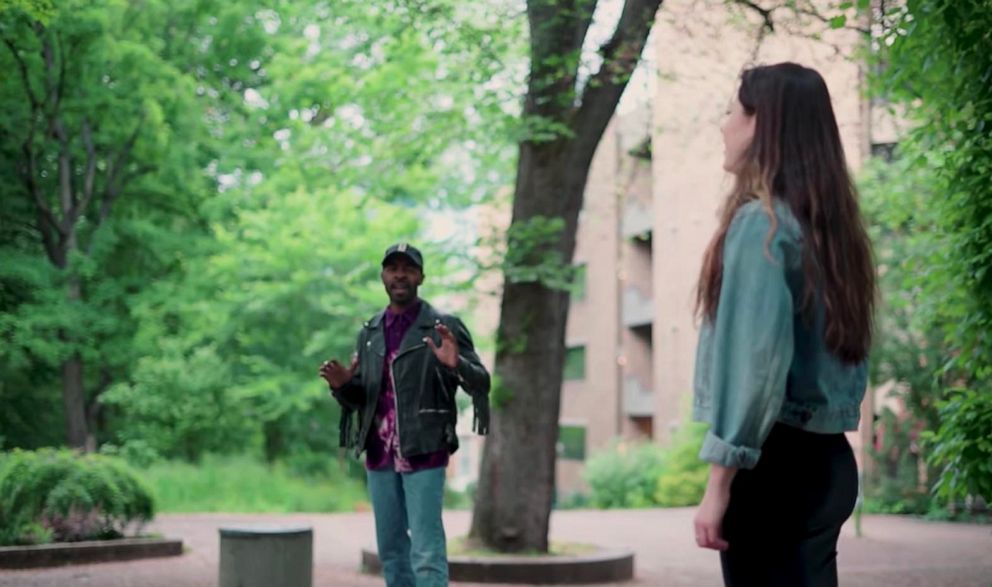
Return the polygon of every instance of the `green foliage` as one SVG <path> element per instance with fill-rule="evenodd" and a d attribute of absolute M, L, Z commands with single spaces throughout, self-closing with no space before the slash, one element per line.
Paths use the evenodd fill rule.
<path fill-rule="evenodd" d="M 922 174 L 925 192 L 935 195 L 915 209 L 908 197 L 895 205 L 925 217 L 932 224 L 930 236 L 918 235 L 913 239 L 930 244 L 930 253 L 921 251 L 914 261 L 919 270 L 906 276 L 905 285 L 919 301 L 913 321 L 927 337 L 938 332 L 938 344 L 931 346 L 943 350 L 934 384 L 942 390 L 969 388 L 974 394 L 952 395 L 951 404 L 981 408 L 986 400 L 963 399 L 989 394 L 992 383 L 992 346 L 988 337 L 992 329 L 992 185 L 988 181 L 992 165 L 992 53 L 988 50 L 992 13 L 984 0 L 912 0 L 887 7 L 887 12 L 875 16 L 883 31 L 877 42 L 879 65 L 875 93 L 888 100 L 908 106 L 905 111 L 916 125 L 899 146 L 903 157 Z M 970 433 L 974 442 L 992 435 L 987 419 L 978 418 L 974 425 L 961 419 L 944 422 L 951 412 L 943 410 L 939 434 L 929 437 L 935 444 L 931 463 L 941 467 L 940 493 L 947 497 L 964 497 L 964 491 L 986 490 L 992 485 L 986 452 L 969 450 L 976 445 L 965 440 Z"/>
<path fill-rule="evenodd" d="M 899 146 L 891 163 L 878 159 L 869 162 L 859 179 L 862 207 L 873 240 L 879 271 L 880 302 L 876 318 L 876 333 L 870 361 L 871 379 L 876 385 L 894 381 L 892 389 L 876 401 L 898 403 L 900 415 L 882 407 L 878 421 L 869 423 L 881 445 L 868 448 L 875 467 L 864 479 L 865 504 L 867 511 L 922 515 L 938 505 L 930 494 L 928 480 L 932 477 L 924 466 L 925 452 L 919 437 L 920 429 L 937 427 L 939 420 L 936 402 L 954 375 L 947 371 L 942 329 L 935 319 L 946 294 L 934 295 L 925 291 L 933 288 L 921 279 L 944 254 L 935 239 L 937 220 L 934 207 L 927 205 L 936 195 L 929 181 L 937 154 L 929 153 L 922 159 L 913 155 L 913 144 Z"/>
<path fill-rule="evenodd" d="M 330 453 L 337 444 L 337 408 L 315 371 L 321 360 L 350 355 L 358 325 L 386 302 L 378 278 L 380 252 L 394 240 L 422 240 L 436 214 L 483 201 L 508 182 L 513 153 L 506 138 L 513 113 L 506 105 L 523 38 L 519 23 L 507 25 L 498 3 L 416 2 L 341 2 L 261 8 L 253 2 L 76 0 L 51 5 L 51 18 L 21 8 L 50 6 L 39 0 L 18 0 L 19 9 L 0 9 L 0 32 L 11 44 L 0 46 L 0 66 L 13 74 L 0 90 L 0 157 L 15 164 L 0 167 L 0 255 L 0 401 L 0 447 L 57 445 L 62 439 L 61 363 L 76 352 L 83 358 L 86 407 L 96 440 L 133 459 L 180 458 L 194 460 L 208 452 L 249 451 L 273 461 L 297 454 Z M 30 105 L 64 64 L 65 84 L 60 103 L 45 105 L 43 116 L 62 117 L 74 185 L 85 185 L 89 125 L 96 154 L 96 197 L 78 225 L 78 241 L 64 270 L 47 260 L 36 224 L 38 216 L 26 179 L 25 140 L 36 148 L 40 194 L 48 207 L 60 214 L 58 160 L 64 146 L 35 122 Z M 424 296 L 466 289 L 465 262 L 447 253 L 472 241 L 472 235 L 457 235 L 450 241 L 424 245 L 430 265 Z M 101 198 L 116 164 L 127 176 L 104 218 Z M 80 283 L 80 299 L 66 298 L 71 283 Z M 48 63 L 45 46 L 57 49 Z"/>
<path fill-rule="evenodd" d="M 134 13 L 121 2 L 94 3 L 80 0 L 53 4 L 50 16 L 36 22 L 37 13 L 14 11 L 0 13 L 0 29 L 6 42 L 0 54 L 0 67 L 13 73 L 0 90 L 0 103 L 6 115 L 0 121 L 0 156 L 11 163 L 0 168 L 0 195 L 5 213 L 0 228 L 0 247 L 5 261 L 0 280 L 0 328 L 6 343 L 0 349 L 0 372 L 9 384 L 3 392 L 18 408 L 58 403 L 59 390 L 51 376 L 29 380 L 25 374 L 56 371 L 60 363 L 77 353 L 87 366 L 84 383 L 95 396 L 124 371 L 134 352 L 128 342 L 135 326 L 127 311 L 128 298 L 150 281 L 170 275 L 182 233 L 186 242 L 195 242 L 194 203 L 207 183 L 195 171 L 205 162 L 206 132 L 196 119 L 210 104 L 196 99 L 195 82 L 163 57 L 170 45 L 167 38 L 143 39 L 152 24 L 141 17 L 159 6 L 145 5 Z M 48 426 L 34 425 L 35 433 L 6 437 L 7 446 L 36 446 L 50 443 Z M 43 248 L 41 230 L 53 224 L 37 209 L 46 208 L 60 225 L 59 237 Z M 8 412 L 10 420 L 30 419 L 28 411 Z"/>
<path fill-rule="evenodd" d="M 569 291 L 572 286 L 576 272 L 574 267 L 561 257 L 560 253 L 554 250 L 556 244 L 561 238 L 565 225 L 564 219 L 557 217 L 534 216 L 523 220 L 513 223 L 506 234 L 506 242 L 502 268 L 506 280 L 511 283 L 538 283 L 548 288 Z"/>
<path fill-rule="evenodd" d="M 859 179 L 862 207 L 874 246 L 878 268 L 881 297 L 876 319 L 877 331 L 870 362 L 872 380 L 879 383 L 889 380 L 899 381 L 906 390 L 902 397 L 914 416 L 933 426 L 936 422 L 935 400 L 944 386 L 954 379 L 955 374 L 947 371 L 941 305 L 951 301 L 952 292 L 938 290 L 928 277 L 939 265 L 946 264 L 947 251 L 940 246 L 935 208 L 930 203 L 939 198 L 930 181 L 934 167 L 939 164 L 937 154 L 915 154 L 913 144 L 900 146 L 893 162 L 874 160 L 869 163 Z"/>
<path fill-rule="evenodd" d="M 590 499 L 588 494 L 580 491 L 575 491 L 559 496 L 556 492 L 555 501 L 553 507 L 560 510 L 581 509 L 585 509 L 590 507 Z"/>
<path fill-rule="evenodd" d="M 8 11 L 12 12 L 19 11 L 24 13 L 30 17 L 41 22 L 47 22 L 55 12 L 54 4 L 54 0 L 0 0 L 0 15 Z"/>
<path fill-rule="evenodd" d="M 498 410 L 506 406 L 512 401 L 514 396 L 512 391 L 506 386 L 498 375 L 494 374 L 492 377 L 489 401 L 494 410 Z"/>
<path fill-rule="evenodd" d="M 974 376 L 948 356 L 947 332 L 954 328 L 946 311 L 967 303 L 964 292 L 934 279 L 946 277 L 942 269 L 952 262 L 948 257 L 955 253 L 942 243 L 939 209 L 931 203 L 939 198 L 932 178 L 945 159 L 941 153 L 919 151 L 921 145 L 911 140 L 900 146 L 892 162 L 872 161 L 859 180 L 863 209 L 871 231 L 879 267 L 882 300 L 877 317 L 878 329 L 871 359 L 872 381 L 898 383 L 883 401 L 895 400 L 906 409 L 899 417 L 886 407 L 873 425 L 881 445 L 870 450 L 876 471 L 865 479 L 866 510 L 873 512 L 938 516 L 957 499 L 977 489 L 950 485 L 980 478 L 989 459 L 979 453 L 992 425 L 982 416 L 986 394 L 966 392 L 962 396 L 951 392 L 949 401 L 940 399 L 959 382 L 972 380 Z M 944 474 L 933 462 L 944 462 Z M 969 424 L 957 419 L 967 414 Z"/>
<path fill-rule="evenodd" d="M 249 456 L 204 455 L 198 465 L 179 461 L 160 461 L 142 470 L 142 477 L 154 493 L 160 512 L 232 512 L 255 513 L 331 512 L 352 511 L 367 500 L 363 484 L 347 475 L 346 466 L 325 455 L 309 457 L 305 464 L 300 461 L 279 461 L 269 464 Z"/>
<path fill-rule="evenodd" d="M 660 446 L 650 443 L 634 443 L 616 442 L 609 448 L 593 456 L 587 461 L 583 475 L 590 488 L 590 502 L 593 507 L 604 509 L 623 508 L 642 508 L 654 505 L 654 496 L 657 489 L 658 479 L 663 471 L 664 459 L 664 451 Z"/>
<path fill-rule="evenodd" d="M 113 458 L 101 455 L 81 456 L 66 450 L 43 449 L 35 452 L 17 450 L 0 455 L 0 545 L 25 544 L 53 541 L 73 541 L 123 536 L 131 524 L 148 522 L 153 516 L 154 508 L 150 492 L 130 468 Z"/>
<path fill-rule="evenodd" d="M 128 415 L 128 423 L 121 426 L 117 436 L 126 446 L 134 442 L 143 442 L 153 454 L 196 460 L 203 452 L 243 450 L 246 438 L 251 439 L 252 428 L 247 410 L 237 400 L 234 389 L 230 388 L 230 366 L 221 360 L 213 348 L 201 347 L 186 356 L 176 341 L 164 340 L 160 356 L 140 358 L 132 373 L 133 382 L 117 384 L 104 394 L 102 400 L 107 406 L 119 409 Z"/>
<path fill-rule="evenodd" d="M 992 392 L 965 389 L 954 391 L 940 406 L 941 424 L 939 429 L 927 436 L 934 446 L 933 461 L 943 465 L 940 478 L 935 487 L 936 493 L 945 498 L 966 495 L 972 495 L 985 497 L 992 496 L 992 435 Z"/>
<path fill-rule="evenodd" d="M 698 423 L 689 423 L 678 430 L 673 438 L 671 446 L 665 451 L 665 467 L 658 479 L 654 502 L 663 507 L 680 507 L 696 505 L 701 501 L 707 482 L 709 471 L 709 464 L 699 459 L 699 451 L 706 433 L 706 425 Z"/>
<path fill-rule="evenodd" d="M 705 487 L 709 469 L 708 464 L 697 457 L 706 429 L 705 425 L 692 423 L 678 429 L 669 447 L 661 447 L 652 443 L 632 443 L 618 442 L 608 449 L 592 457 L 587 463 L 584 476 L 590 488 L 590 502 L 592 506 L 605 509 L 615 508 L 676 507 L 695 505 L 701 500 Z"/>
<path fill-rule="evenodd" d="M 468 490 L 462 491 L 456 490 L 446 483 L 444 488 L 443 501 L 443 507 L 447 510 L 470 510 L 474 502 L 474 492 Z"/>

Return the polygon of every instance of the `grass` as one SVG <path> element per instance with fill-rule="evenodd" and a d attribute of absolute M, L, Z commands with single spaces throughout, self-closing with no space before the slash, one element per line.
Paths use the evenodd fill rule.
<path fill-rule="evenodd" d="M 549 553 L 544 553 L 533 551 L 525 551 L 514 553 L 510 555 L 485 548 L 464 537 L 459 537 L 448 540 L 448 556 L 496 557 L 501 556 L 571 556 L 591 553 L 599 549 L 595 546 L 588 544 L 552 541 L 549 545 Z"/>
<path fill-rule="evenodd" d="M 156 463 L 138 472 L 152 489 L 159 513 L 225 512 L 232 513 L 274 513 L 354 511 L 358 507 L 366 507 L 367 495 L 362 484 L 330 466 L 323 474 L 303 475 L 293 472 L 283 464 L 269 465 L 247 456 L 207 456 L 198 464 L 173 461 Z"/>

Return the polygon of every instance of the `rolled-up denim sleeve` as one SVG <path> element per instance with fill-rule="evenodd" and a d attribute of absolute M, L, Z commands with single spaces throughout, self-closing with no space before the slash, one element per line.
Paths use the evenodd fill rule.
<path fill-rule="evenodd" d="M 713 325 L 713 353 L 708 366 L 712 405 L 710 417 L 711 427 L 706 436 L 700 454 L 702 459 L 722 466 L 749 469 L 756 465 L 761 455 L 761 448 L 779 414 L 785 395 L 786 380 L 793 355 L 794 304 L 786 273 L 786 249 L 792 244 L 782 234 L 783 226 L 771 233 L 771 220 L 762 207 L 754 205 L 742 210 L 731 224 L 725 240 L 722 283 L 717 311 Z"/>

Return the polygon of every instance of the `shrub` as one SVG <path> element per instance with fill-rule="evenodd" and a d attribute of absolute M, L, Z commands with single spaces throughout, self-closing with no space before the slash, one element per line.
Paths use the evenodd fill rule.
<path fill-rule="evenodd" d="M 606 450 L 595 455 L 587 462 L 584 472 L 584 477 L 590 487 L 591 497 L 590 502 L 595 507 L 604 509 L 649 507 L 655 504 L 654 497 L 658 479 L 662 472 L 663 450 L 660 446 L 648 443 L 634 443 L 619 441 Z"/>
<path fill-rule="evenodd" d="M 701 501 L 708 478 L 709 464 L 701 460 L 698 455 L 707 429 L 705 424 L 693 422 L 679 429 L 674 435 L 671 446 L 664 451 L 664 467 L 658 478 L 654 497 L 657 505 L 664 507 L 681 507 L 697 505 Z"/>
<path fill-rule="evenodd" d="M 592 457 L 586 465 L 584 476 L 590 488 L 589 503 L 594 507 L 603 508 L 674 507 L 694 505 L 701 501 L 708 474 L 708 465 L 697 457 L 706 428 L 704 424 L 692 423 L 679 429 L 675 434 L 670 445 L 665 447 L 650 443 L 617 442 L 608 449 Z"/>
<path fill-rule="evenodd" d="M 0 456 L 0 545 L 33 544 L 54 541 L 73 541 L 122 537 L 132 523 L 141 524 L 153 518 L 154 506 L 149 492 L 128 467 L 116 459 L 102 455 L 79 455 L 67 450 L 42 449 L 37 451 L 16 450 Z"/>
<path fill-rule="evenodd" d="M 978 391 L 970 389 L 961 389 L 950 393 L 948 398 L 940 404 L 941 424 L 937 431 L 925 435 L 926 440 L 935 445 L 932 462 L 944 466 L 940 478 L 934 489 L 941 497 L 948 498 L 967 495 L 978 496 L 992 503 L 992 438 L 992 394 L 988 390 Z"/>

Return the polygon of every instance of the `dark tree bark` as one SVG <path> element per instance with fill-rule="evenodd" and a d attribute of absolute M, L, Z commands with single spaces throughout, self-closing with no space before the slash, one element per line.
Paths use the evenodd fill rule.
<path fill-rule="evenodd" d="M 662 0 L 627 0 L 613 37 L 599 49 L 604 63 L 577 94 L 578 57 L 595 10 L 596 0 L 529 0 L 528 6 L 531 46 L 530 73 L 523 117 L 552 125 L 557 133 L 552 140 L 526 139 L 520 143 L 511 228 L 542 218 L 562 219 L 565 226 L 556 240 L 524 252 L 515 248 L 531 246 L 510 239 L 508 258 L 524 258 L 534 263 L 556 258 L 569 265 L 574 252 L 578 220 L 592 157 L 641 54 Z M 503 552 L 527 550 L 547 551 L 549 522 L 553 495 L 566 322 L 569 306 L 569 293 L 538 281 L 514 281 L 508 277 L 503 292 L 495 371 L 498 378 L 491 435 L 486 439 L 470 535 L 473 540 Z"/>

